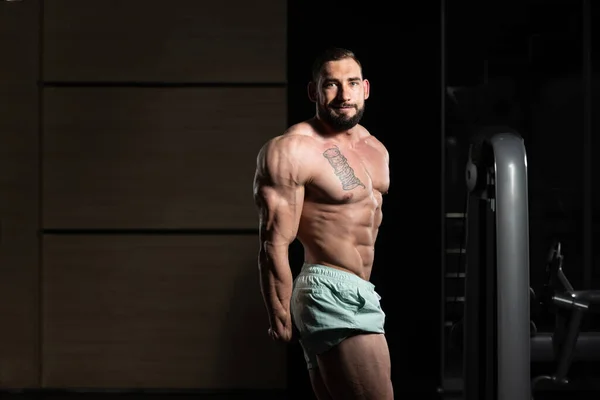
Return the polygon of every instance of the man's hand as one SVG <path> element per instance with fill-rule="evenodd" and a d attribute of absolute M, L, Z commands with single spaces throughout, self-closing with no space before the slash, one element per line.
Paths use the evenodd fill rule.
<path fill-rule="evenodd" d="M 297 342 L 299 337 L 298 331 L 290 319 L 285 325 L 282 324 L 278 321 L 275 328 L 271 326 L 268 330 L 268 334 L 271 339 L 278 342 L 289 343 Z"/>
<path fill-rule="evenodd" d="M 271 328 L 269 328 L 268 331 L 269 336 L 275 341 L 287 343 L 291 342 L 293 338 L 293 333 L 291 329 L 287 329 L 282 332 L 277 332 Z"/>

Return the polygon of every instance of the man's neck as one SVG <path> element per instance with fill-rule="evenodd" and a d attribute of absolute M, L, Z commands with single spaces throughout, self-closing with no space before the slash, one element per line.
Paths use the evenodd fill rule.
<path fill-rule="evenodd" d="M 331 139 L 342 142 L 356 142 L 359 138 L 359 128 L 358 124 L 348 130 L 338 131 L 333 130 L 329 125 L 317 117 L 315 117 L 310 121 L 313 126 L 316 132 L 318 132 L 322 137 Z"/>

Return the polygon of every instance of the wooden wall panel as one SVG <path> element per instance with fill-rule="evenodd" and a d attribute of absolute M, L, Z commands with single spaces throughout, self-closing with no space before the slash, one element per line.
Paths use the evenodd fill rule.
<path fill-rule="evenodd" d="M 253 229 L 258 226 L 252 196 L 252 182 L 258 150 L 266 140 L 283 132 L 286 126 L 286 91 L 282 88 L 167 88 L 160 89 L 115 88 L 49 88 L 45 90 L 44 137 L 44 228 L 155 228 L 159 229 L 182 228 L 214 228 Z"/>
<path fill-rule="evenodd" d="M 38 95 L 37 82 L 39 67 L 38 37 L 39 5 L 36 1 L 18 3 L 0 2 L 0 96 L 2 103 L 0 110 L 0 388 L 33 388 L 38 386 L 39 378 L 38 330 L 39 244 L 39 185 L 38 174 L 39 166 L 38 149 Z"/>
<path fill-rule="evenodd" d="M 259 290 L 256 257 L 258 245 L 256 236 L 49 236 L 44 240 L 44 338 L 43 343 L 44 387 L 119 388 L 285 388 L 285 347 L 274 344 L 266 335 L 268 324 Z"/>
<path fill-rule="evenodd" d="M 188 82 L 286 82 L 286 2 L 279 0 L 260 0 L 256 1 L 234 0 L 209 1 L 187 0 L 147 0 L 107 1 L 53 0 L 44 2 L 44 76 L 47 81 L 151 81 Z"/>

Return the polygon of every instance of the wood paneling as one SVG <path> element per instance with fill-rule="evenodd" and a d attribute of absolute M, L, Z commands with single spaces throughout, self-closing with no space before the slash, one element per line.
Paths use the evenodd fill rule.
<path fill-rule="evenodd" d="M 181 82 L 286 82 L 286 2 L 279 0 L 263 0 L 255 1 L 233 0 L 212 1 L 180 0 L 161 1 L 157 0 L 95 0 L 91 1 L 69 0 L 44 1 L 44 79 L 52 81 L 156 81 Z"/>
<path fill-rule="evenodd" d="M 251 236 L 48 236 L 44 242 L 44 387 L 116 388 L 285 388 L 285 347 L 274 344 L 266 335 L 268 322 L 260 294 L 256 261 L 258 246 L 257 237 Z"/>
<path fill-rule="evenodd" d="M 39 341 L 38 308 L 39 267 L 38 260 L 39 237 L 38 232 L 39 221 L 38 138 L 38 91 L 36 83 L 38 77 L 39 63 L 38 39 L 39 7 L 36 0 L 18 3 L 0 2 L 0 96 L 2 103 L 0 112 L 0 388 L 32 388 L 38 386 L 38 345 Z"/>
<path fill-rule="evenodd" d="M 159 229 L 182 228 L 257 228 L 257 219 L 252 196 L 252 183 L 258 150 L 266 140 L 283 132 L 286 126 L 286 90 L 281 88 L 176 88 L 153 89 L 127 88 L 51 88 L 45 90 L 44 139 L 44 228 L 155 228 Z"/>

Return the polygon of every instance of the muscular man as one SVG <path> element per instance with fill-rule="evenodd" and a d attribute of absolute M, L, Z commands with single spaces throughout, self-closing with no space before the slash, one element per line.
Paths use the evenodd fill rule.
<path fill-rule="evenodd" d="M 259 264 L 261 288 L 270 323 L 269 334 L 275 340 L 289 342 L 296 334 L 304 352 L 313 388 L 318 399 L 350 400 L 354 399 L 393 400 L 393 391 L 390 376 L 390 356 L 384 333 L 384 314 L 370 278 L 374 257 L 374 247 L 382 217 L 382 197 L 389 189 L 389 157 L 384 145 L 359 124 L 370 92 L 370 82 L 363 78 L 361 64 L 351 51 L 335 48 L 327 51 L 315 61 L 312 78 L 308 88 L 309 99 L 316 104 L 316 117 L 289 127 L 283 134 L 268 141 L 258 153 L 254 186 L 254 194 L 260 217 L 260 239 Z M 299 275 L 293 280 L 288 257 L 288 247 L 297 237 L 304 247 L 304 264 Z"/>

